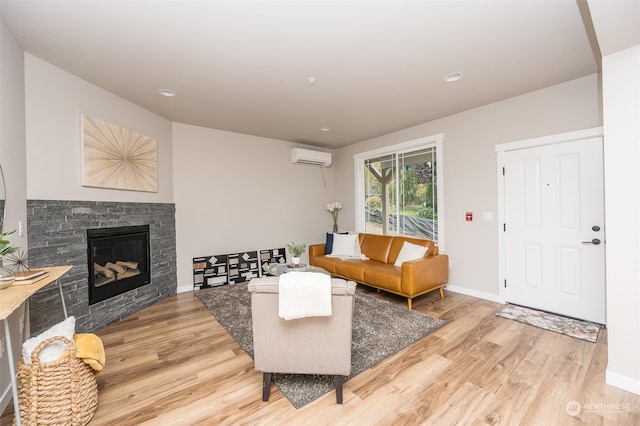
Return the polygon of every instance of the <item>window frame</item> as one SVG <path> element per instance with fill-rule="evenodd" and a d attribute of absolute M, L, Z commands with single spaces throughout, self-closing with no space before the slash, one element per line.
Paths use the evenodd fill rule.
<path fill-rule="evenodd" d="M 363 214 L 365 207 L 364 178 L 364 170 L 365 160 L 386 155 L 399 154 L 403 154 L 423 149 L 431 148 L 435 147 L 436 151 L 437 197 L 438 211 L 437 210 L 438 236 L 437 244 L 440 252 L 445 252 L 445 225 L 444 227 L 445 209 L 444 199 L 443 148 L 444 134 L 441 133 L 396 144 L 359 153 L 353 155 L 354 162 L 355 186 L 355 227 L 357 232 L 365 232 L 365 215 Z"/>

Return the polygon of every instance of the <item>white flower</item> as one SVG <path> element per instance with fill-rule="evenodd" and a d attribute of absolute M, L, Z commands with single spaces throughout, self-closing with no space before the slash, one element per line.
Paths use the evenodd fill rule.
<path fill-rule="evenodd" d="M 342 205 L 341 202 L 337 201 L 336 202 L 328 203 L 325 205 L 325 209 L 330 212 L 334 212 L 334 211 L 342 209 Z"/>

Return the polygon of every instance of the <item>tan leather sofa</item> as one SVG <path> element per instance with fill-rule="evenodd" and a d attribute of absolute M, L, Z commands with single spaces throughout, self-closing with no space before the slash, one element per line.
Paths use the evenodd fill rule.
<path fill-rule="evenodd" d="M 309 246 L 309 264 L 323 268 L 333 275 L 340 277 L 403 296 L 407 297 L 408 309 L 412 310 L 412 299 L 418 296 L 434 290 L 439 289 L 441 298 L 444 298 L 443 288 L 448 280 L 448 255 L 438 253 L 438 248 L 432 240 L 398 236 L 385 236 L 372 234 L 360 233 L 358 237 L 362 254 L 369 258 L 368 260 L 354 259 L 339 259 L 325 256 L 325 244 L 315 244 Z M 429 247 L 423 258 L 404 262 L 401 267 L 393 266 L 405 241 L 411 243 Z"/>

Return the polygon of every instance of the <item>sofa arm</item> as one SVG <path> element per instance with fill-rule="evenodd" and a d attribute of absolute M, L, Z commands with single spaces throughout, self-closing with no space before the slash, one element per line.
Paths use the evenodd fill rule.
<path fill-rule="evenodd" d="M 310 259 L 314 257 L 322 256 L 324 255 L 325 245 L 324 243 L 320 244 L 316 244 L 310 245 L 308 246 L 309 258 Z"/>
<path fill-rule="evenodd" d="M 448 255 L 440 254 L 421 259 L 404 262 L 401 269 L 401 289 L 404 294 L 419 294 L 441 286 L 447 283 L 448 279 Z"/>

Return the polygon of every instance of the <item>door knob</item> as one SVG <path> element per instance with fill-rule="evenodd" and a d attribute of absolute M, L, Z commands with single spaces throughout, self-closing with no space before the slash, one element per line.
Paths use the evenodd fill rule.
<path fill-rule="evenodd" d="M 594 239 L 590 241 L 585 241 L 581 243 L 585 244 L 592 244 L 597 245 L 601 244 L 601 240 L 596 238 L 594 238 Z"/>
<path fill-rule="evenodd" d="M 600 230 L 601 228 L 599 226 L 595 225 L 591 227 L 593 228 L 591 229 L 595 232 L 601 231 Z"/>

